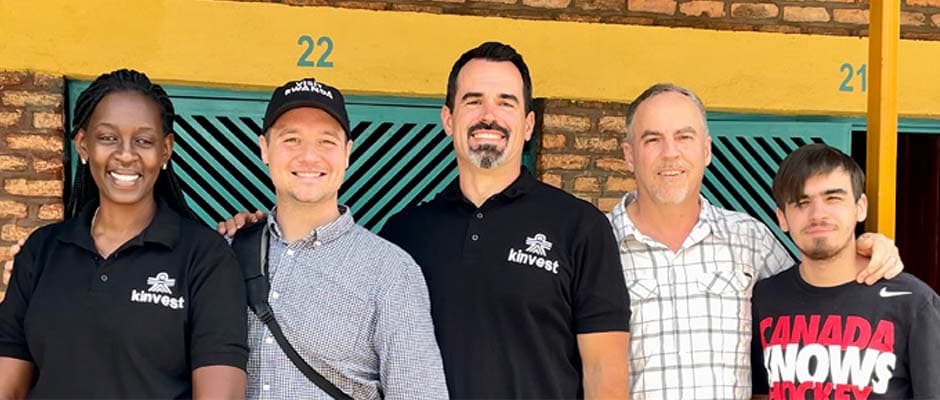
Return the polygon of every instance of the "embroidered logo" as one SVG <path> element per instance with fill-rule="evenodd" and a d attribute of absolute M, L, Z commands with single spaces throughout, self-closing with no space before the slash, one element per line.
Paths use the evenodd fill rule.
<path fill-rule="evenodd" d="M 147 278 L 146 282 L 149 287 L 146 291 L 140 290 L 132 289 L 130 299 L 132 302 L 157 304 L 174 310 L 183 309 L 185 306 L 185 300 L 182 296 L 178 297 L 173 297 L 171 288 L 175 286 L 176 279 L 170 277 L 167 272 L 159 272 L 156 276 Z"/>
<path fill-rule="evenodd" d="M 539 233 L 532 237 L 527 237 L 526 242 L 527 247 L 525 251 L 543 256 L 546 256 L 546 252 L 552 248 L 552 243 L 547 240 L 544 234 Z"/>
<path fill-rule="evenodd" d="M 151 285 L 148 291 L 151 292 L 163 293 L 168 294 L 172 294 L 172 292 L 169 288 L 175 286 L 175 279 L 169 278 L 168 273 L 164 272 L 160 272 L 154 277 L 148 277 L 147 282 L 148 285 Z"/>
<path fill-rule="evenodd" d="M 886 287 L 882 287 L 879 293 L 880 297 L 886 298 L 899 296 L 908 295 L 912 294 L 912 292 L 906 291 L 888 291 Z"/>
<path fill-rule="evenodd" d="M 526 247 L 525 250 L 510 247 L 507 261 L 523 265 L 533 266 L 553 273 L 558 274 L 559 261 L 553 260 L 547 258 L 548 251 L 552 250 L 553 245 L 547 238 L 545 234 L 539 233 L 531 237 L 526 236 L 525 243 Z"/>

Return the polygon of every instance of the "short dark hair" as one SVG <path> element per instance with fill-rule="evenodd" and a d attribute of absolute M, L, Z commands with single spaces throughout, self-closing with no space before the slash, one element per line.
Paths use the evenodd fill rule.
<path fill-rule="evenodd" d="M 521 55 L 511 46 L 498 42 L 485 42 L 477 47 L 467 51 L 460 56 L 454 64 L 450 72 L 448 80 L 445 104 L 450 110 L 453 110 L 457 88 L 457 78 L 461 69 L 470 61 L 476 59 L 482 59 L 493 62 L 511 62 L 519 71 L 521 75 L 523 83 L 523 89 L 524 105 L 526 113 L 533 111 L 532 88 L 532 84 L 530 74 L 528 68 Z"/>
<path fill-rule="evenodd" d="M 158 108 L 160 115 L 162 136 L 173 134 L 173 126 L 175 115 L 174 107 L 167 93 L 160 85 L 152 83 L 144 73 L 128 69 L 121 69 L 100 75 L 79 95 L 75 105 L 73 127 L 71 134 L 73 138 L 81 130 L 85 130 L 94 111 L 102 100 L 110 94 L 124 92 L 136 92 L 151 100 Z M 67 219 L 79 213 L 87 202 L 98 202 L 100 194 L 90 172 L 90 165 L 79 163 L 64 213 Z M 165 200 L 169 207 L 181 215 L 194 220 L 198 220 L 186 203 L 177 177 L 174 172 L 172 164 L 168 160 L 167 168 L 160 171 L 154 187 L 154 195 Z"/>
<path fill-rule="evenodd" d="M 649 87 L 636 98 L 629 106 L 626 116 L 625 122 L 627 130 L 626 141 L 631 143 L 634 135 L 633 128 L 633 124 L 636 112 L 640 105 L 647 100 L 657 95 L 664 93 L 678 93 L 690 99 L 695 105 L 701 113 L 705 130 L 704 134 L 708 134 L 707 117 L 707 113 L 704 105 L 700 98 L 691 90 L 671 83 L 658 83 Z"/>
<path fill-rule="evenodd" d="M 785 210 L 787 204 L 797 202 L 804 194 L 805 183 L 809 178 L 822 174 L 828 174 L 840 168 L 847 172 L 850 176 L 854 198 L 857 203 L 864 190 L 865 175 L 860 166 L 849 156 L 834 147 L 821 143 L 815 143 L 802 146 L 791 153 L 783 160 L 773 181 L 773 196 L 778 209 Z"/>

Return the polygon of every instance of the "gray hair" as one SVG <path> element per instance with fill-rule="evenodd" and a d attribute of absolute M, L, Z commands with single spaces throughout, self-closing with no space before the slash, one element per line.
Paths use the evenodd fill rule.
<path fill-rule="evenodd" d="M 643 102 L 657 95 L 664 93 L 678 93 L 690 99 L 700 111 L 705 129 L 705 134 L 708 135 L 707 116 L 705 106 L 698 96 L 694 92 L 689 89 L 669 83 L 657 83 L 647 89 L 636 98 L 629 106 L 626 116 L 626 122 L 627 132 L 626 141 L 631 144 L 634 136 L 633 127 L 634 118 L 637 110 Z"/>

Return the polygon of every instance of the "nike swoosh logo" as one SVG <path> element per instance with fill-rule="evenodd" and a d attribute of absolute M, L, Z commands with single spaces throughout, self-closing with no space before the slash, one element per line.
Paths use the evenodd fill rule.
<path fill-rule="evenodd" d="M 879 293 L 880 296 L 884 298 L 895 297 L 904 295 L 908 295 L 912 294 L 912 292 L 902 291 L 888 291 L 886 287 L 882 287 L 880 292 Z"/>

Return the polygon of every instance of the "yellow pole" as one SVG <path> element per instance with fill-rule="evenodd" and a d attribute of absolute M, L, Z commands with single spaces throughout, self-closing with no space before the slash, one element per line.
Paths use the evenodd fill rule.
<path fill-rule="evenodd" d="M 879 232 L 891 238 L 895 236 L 896 181 L 897 159 L 897 119 L 898 53 L 900 33 L 900 0 L 870 0 L 870 31 L 868 68 L 870 80 L 868 96 L 867 151 L 866 163 L 867 175 L 866 191 L 869 202 L 869 212 L 866 225 L 868 231 Z"/>

